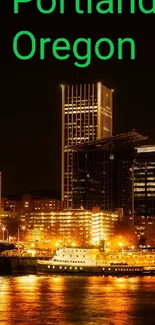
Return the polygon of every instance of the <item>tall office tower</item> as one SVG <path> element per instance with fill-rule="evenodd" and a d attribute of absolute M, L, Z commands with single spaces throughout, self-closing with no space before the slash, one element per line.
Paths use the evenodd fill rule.
<path fill-rule="evenodd" d="M 136 218 L 141 217 L 142 217 L 146 219 L 148 218 L 155 217 L 155 145 L 147 145 L 136 148 L 136 150 L 134 164 L 134 204 L 135 216 Z"/>
<path fill-rule="evenodd" d="M 112 95 L 113 91 L 107 88 L 99 82 L 100 83 L 86 84 L 72 85 L 62 86 L 62 200 L 66 201 L 67 208 L 72 208 L 72 199 L 73 193 L 72 189 L 73 165 L 73 159 L 72 146 L 77 144 L 84 143 L 101 139 L 107 138 L 112 136 Z"/>
<path fill-rule="evenodd" d="M 145 197 L 144 193 L 146 186 L 145 179 L 142 183 L 142 176 L 144 179 L 146 155 L 143 154 L 141 159 L 135 150 L 135 146 L 146 141 L 147 138 L 133 131 L 127 133 L 114 136 L 108 139 L 105 139 L 93 142 L 90 144 L 79 144 L 74 146 L 73 159 L 73 208 L 77 208 L 81 206 L 86 209 L 90 209 L 94 206 L 97 206 L 106 211 L 113 211 L 123 208 L 124 215 L 132 217 L 133 222 L 134 215 L 138 208 L 143 211 L 140 205 L 144 206 Z M 148 183 L 150 186 L 149 190 L 152 198 L 153 192 L 155 193 L 155 188 L 153 189 L 153 184 L 155 184 L 155 156 L 151 155 L 148 169 L 150 177 L 150 170 L 152 175 Z M 134 208 L 134 187 L 136 183 L 137 189 L 135 189 L 138 194 L 138 201 L 135 201 L 135 210 Z M 135 175 L 133 175 L 133 167 L 136 163 Z M 140 147 L 138 150 L 142 150 Z"/>

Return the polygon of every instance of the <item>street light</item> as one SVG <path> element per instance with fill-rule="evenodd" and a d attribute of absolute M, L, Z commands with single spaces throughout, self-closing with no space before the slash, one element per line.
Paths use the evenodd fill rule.
<path fill-rule="evenodd" d="M 7 242 L 9 242 L 9 238 L 8 229 L 6 229 L 7 235 Z"/>
<path fill-rule="evenodd" d="M 18 228 L 18 256 L 20 252 L 19 244 L 20 238 L 20 229 L 24 231 L 26 228 L 25 226 L 21 226 L 19 227 Z"/>
<path fill-rule="evenodd" d="M 4 235 L 6 228 L 4 227 L 2 227 L 2 239 L 4 242 Z"/>
<path fill-rule="evenodd" d="M 18 227 L 18 243 L 20 240 L 20 229 L 24 231 L 26 228 L 25 226 L 20 226 L 22 227 Z"/>
<path fill-rule="evenodd" d="M 124 245 L 122 242 L 119 242 L 119 246 L 122 250 L 123 253 L 123 249 Z"/>

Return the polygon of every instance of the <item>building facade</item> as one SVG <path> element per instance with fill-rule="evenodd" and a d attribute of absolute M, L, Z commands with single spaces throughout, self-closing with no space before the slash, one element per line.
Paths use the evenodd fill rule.
<path fill-rule="evenodd" d="M 73 186 L 72 182 L 73 174 L 73 154 L 71 146 L 82 143 L 86 143 L 91 141 L 95 141 L 98 139 L 103 139 L 112 136 L 112 90 L 110 90 L 104 86 L 100 83 L 88 84 L 84 84 L 68 86 L 62 86 L 62 201 L 66 201 L 67 208 L 72 208 L 73 200 Z"/>
<path fill-rule="evenodd" d="M 111 138 L 85 144 L 74 146 L 73 163 L 73 207 L 76 208 L 82 206 L 87 209 L 91 209 L 93 206 L 97 206 L 104 210 L 113 211 L 117 209 L 123 209 L 124 215 L 128 217 L 135 227 L 135 232 L 140 243 L 153 243 L 155 239 L 154 233 L 155 215 L 155 145 L 141 145 L 146 142 L 147 138 L 133 131 L 128 133 L 115 136 Z"/>
<path fill-rule="evenodd" d="M 134 164 L 134 201 L 135 211 L 137 216 L 141 216 L 148 217 L 154 215 L 155 217 L 155 146 L 149 145 L 151 146 L 142 146 L 136 149 Z"/>
<path fill-rule="evenodd" d="M 60 200 L 54 199 L 35 197 L 31 196 L 33 195 L 25 194 L 19 200 L 15 200 L 6 198 L 2 198 L 1 202 L 2 208 L 3 210 L 8 211 L 21 212 L 32 212 L 36 211 L 41 212 L 49 212 L 55 210 L 63 210 L 61 209 L 65 208 L 65 203 Z"/>
<path fill-rule="evenodd" d="M 71 209 L 59 211 L 55 211 L 48 213 L 32 212 L 34 213 L 26 213 L 21 216 L 21 224 L 25 225 L 26 229 L 34 232 L 34 240 L 36 235 L 40 231 L 44 234 L 44 238 L 48 239 L 53 239 L 55 243 L 60 243 L 60 245 L 84 245 L 99 245 L 102 241 L 107 239 L 114 235 L 115 228 L 115 224 L 121 217 L 120 213 L 116 211 L 112 213 L 108 211 L 103 211 L 98 208 L 93 208 L 92 210 L 80 209 Z"/>
<path fill-rule="evenodd" d="M 96 141 L 91 143 L 74 146 L 73 161 L 73 207 L 76 208 L 82 206 L 87 209 L 91 209 L 94 206 L 99 206 L 102 210 L 114 211 L 123 208 L 125 215 L 130 216 L 135 214 L 134 209 L 134 199 L 133 164 L 137 162 L 135 160 L 137 153 L 134 147 L 147 139 L 134 131 L 131 132 L 119 135 L 106 139 Z"/>
<path fill-rule="evenodd" d="M 151 203 L 153 208 L 153 202 L 155 187 L 153 189 L 154 183 L 154 164 L 155 160 L 151 152 L 151 157 L 147 154 L 140 155 L 140 146 L 137 152 L 136 146 L 146 141 L 146 137 L 142 136 L 134 131 L 118 135 L 110 138 L 86 144 L 74 146 L 73 163 L 73 207 L 76 208 L 82 206 L 87 209 L 91 209 L 94 206 L 99 206 L 102 210 L 114 211 L 123 208 L 125 215 L 132 218 L 137 215 L 140 215 L 139 208 L 143 216 L 145 214 L 142 211 L 148 209 L 150 214 L 155 216 L 155 211 L 151 210 Z M 145 171 L 147 165 L 147 176 L 149 178 L 144 181 Z M 146 195 L 145 190 L 147 193 L 147 202 L 146 199 Z M 143 184 L 143 188 L 139 187 Z"/>

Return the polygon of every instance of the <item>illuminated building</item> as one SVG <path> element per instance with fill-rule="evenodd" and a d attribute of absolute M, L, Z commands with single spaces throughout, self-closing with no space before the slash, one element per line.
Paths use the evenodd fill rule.
<path fill-rule="evenodd" d="M 133 167 L 133 181 L 134 199 L 133 203 L 136 232 L 138 238 L 142 244 L 155 244 L 155 184 L 155 146 L 151 145 L 146 145 L 135 148 L 134 157 L 133 155 L 134 160 Z"/>
<path fill-rule="evenodd" d="M 68 147 L 78 144 L 97 140 L 106 138 L 112 136 L 112 90 L 110 90 L 104 86 L 99 82 L 99 83 L 62 86 L 62 201 L 66 201 L 67 204 L 67 208 L 72 208 L 73 190 L 72 178 L 73 176 L 73 153 L 71 148 Z"/>
<path fill-rule="evenodd" d="M 91 230 L 91 236 L 92 244 L 94 245 L 98 245 L 100 244 L 114 235 L 115 229 L 115 224 L 119 219 L 119 213 L 117 212 L 112 213 L 107 211 L 102 211 L 98 208 L 93 208 L 92 211 Z"/>
<path fill-rule="evenodd" d="M 49 212 L 55 210 L 60 210 L 64 208 L 65 206 L 64 202 L 63 202 L 59 200 L 46 198 L 34 197 L 32 195 L 26 194 L 22 196 L 20 200 L 16 200 L 4 198 L 3 197 L 1 202 L 2 206 L 2 209 L 17 212 L 31 212 L 35 211 L 44 212 Z"/>
<path fill-rule="evenodd" d="M 82 206 L 87 209 L 91 209 L 93 206 L 97 206 L 106 211 L 114 211 L 122 208 L 125 216 L 128 216 L 135 226 L 138 239 L 153 242 L 154 238 L 150 230 L 155 218 L 155 146 L 151 145 L 139 145 L 148 139 L 133 131 L 128 133 L 115 136 L 108 139 L 98 140 L 88 144 L 79 144 L 73 147 L 73 207 L 76 208 Z"/>
<path fill-rule="evenodd" d="M 96 207 L 91 210 L 77 209 L 71 209 L 59 211 L 55 211 L 48 213 L 41 213 L 37 212 L 29 213 L 25 213 L 21 218 L 22 223 L 26 224 L 27 229 L 35 229 L 33 230 L 41 229 L 43 232 L 46 239 L 48 237 L 55 240 L 56 242 L 60 242 L 61 244 L 70 245 L 74 243 L 77 245 L 95 244 L 99 244 L 101 241 L 110 237 L 114 234 L 114 228 L 115 222 L 120 219 L 119 212 L 114 212 L 102 211 Z"/>
<path fill-rule="evenodd" d="M 15 212 L 16 210 L 16 200 L 12 199 L 2 198 L 1 201 L 1 205 L 2 209 L 6 210 L 7 212 L 7 210 L 10 211 L 8 210 L 13 211 Z"/>
<path fill-rule="evenodd" d="M 135 215 L 137 216 L 148 217 L 155 216 L 155 146 L 150 145 L 148 146 L 142 146 L 137 148 L 136 150 L 134 162 L 134 203 Z"/>
<path fill-rule="evenodd" d="M 131 132 L 111 137 L 107 139 L 94 141 L 88 144 L 80 144 L 73 147 L 74 152 L 73 155 L 73 207 L 76 208 L 82 206 L 87 209 L 91 209 L 93 206 L 97 206 L 106 211 L 115 211 L 116 209 L 123 208 L 125 215 L 132 215 L 132 176 L 131 169 L 134 159 L 134 147 L 147 139 L 144 137 L 132 130 Z"/>

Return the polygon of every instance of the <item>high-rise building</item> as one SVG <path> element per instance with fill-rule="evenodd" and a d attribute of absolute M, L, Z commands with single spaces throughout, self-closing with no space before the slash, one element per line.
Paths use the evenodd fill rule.
<path fill-rule="evenodd" d="M 110 138 L 96 141 L 88 144 L 79 144 L 73 147 L 73 208 L 78 208 L 82 206 L 86 209 L 90 209 L 94 206 L 97 206 L 104 210 L 112 211 L 123 208 L 125 215 L 130 216 L 134 215 L 134 202 L 133 179 L 134 179 L 132 166 L 136 163 L 137 153 L 134 147 L 147 140 L 145 137 L 133 131 L 127 133 L 114 136 Z M 141 190 L 141 178 L 139 178 L 139 190 Z M 142 194 L 145 192 L 141 192 L 140 195 Z M 145 163 L 143 169 L 144 172 Z"/>
<path fill-rule="evenodd" d="M 68 208 L 72 208 L 73 192 L 73 154 L 71 146 L 78 144 L 97 140 L 107 138 L 112 136 L 112 95 L 113 91 L 107 88 L 99 82 L 100 83 L 86 84 L 72 85 L 62 86 L 62 200 L 66 202 Z"/>
<path fill-rule="evenodd" d="M 123 209 L 124 215 L 128 217 L 135 227 L 135 231 L 139 240 L 142 244 L 155 242 L 155 236 L 153 235 L 155 222 L 155 145 L 142 145 L 140 144 L 148 142 L 146 137 L 133 131 L 131 132 L 111 137 L 111 138 L 98 141 L 87 144 L 81 144 L 74 146 L 73 150 L 73 208 L 78 208 L 81 206 L 86 209 L 90 209 L 94 206 L 98 206 L 103 210 L 114 211 Z"/>
<path fill-rule="evenodd" d="M 155 218 L 155 145 L 147 145 L 136 148 L 134 163 L 134 203 L 135 216 L 140 217 L 148 218 L 154 216 Z"/>

